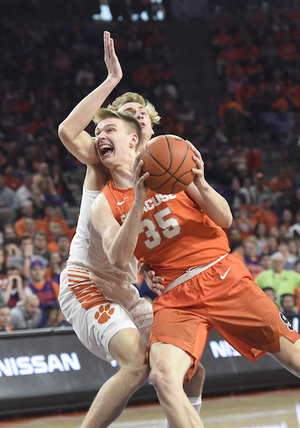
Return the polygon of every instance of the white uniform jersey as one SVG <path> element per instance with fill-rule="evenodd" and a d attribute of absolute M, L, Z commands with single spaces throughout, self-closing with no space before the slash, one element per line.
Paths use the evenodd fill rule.
<path fill-rule="evenodd" d="M 137 260 L 133 257 L 125 269 L 121 271 L 113 267 L 109 262 L 103 249 L 101 237 L 95 229 L 92 223 L 90 212 L 92 204 L 100 192 L 98 191 L 91 191 L 83 188 L 82 198 L 79 217 L 75 235 L 72 240 L 70 248 L 70 255 L 68 261 L 68 265 L 76 265 L 82 266 L 101 276 L 105 272 L 110 275 L 116 275 L 122 282 L 135 283 L 137 282 Z"/>
<path fill-rule="evenodd" d="M 90 191 L 84 188 L 76 233 L 72 241 L 67 266 L 60 274 L 60 285 L 59 302 L 66 319 L 70 322 L 79 339 L 92 353 L 105 360 L 110 361 L 114 358 L 109 353 L 109 343 L 112 337 L 120 331 L 127 328 L 138 329 L 146 344 L 149 339 L 149 333 L 153 320 L 152 305 L 144 299 L 140 298 L 138 290 L 132 283 L 136 282 L 137 262 L 134 256 L 124 272 L 114 268 L 109 262 L 103 250 L 101 237 L 94 228 L 91 221 L 90 210 L 92 204 L 99 193 L 98 191 Z"/>

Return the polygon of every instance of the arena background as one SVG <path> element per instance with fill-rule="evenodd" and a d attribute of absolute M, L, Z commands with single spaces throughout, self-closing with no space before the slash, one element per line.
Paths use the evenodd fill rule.
<path fill-rule="evenodd" d="M 58 410 L 86 409 L 102 384 L 117 371 L 119 367 L 101 361 L 84 348 L 70 328 L 61 327 L 41 330 L 19 331 L 0 334 L 1 345 L 0 350 L 0 414 L 1 418 Z M 208 39 L 209 30 L 207 18 L 215 7 L 225 6 L 232 11 L 236 5 L 235 1 L 170 0 L 171 21 L 164 24 L 167 35 L 168 43 L 173 39 L 174 45 L 169 47 L 171 54 L 170 63 L 175 79 L 179 82 L 180 97 L 190 99 L 192 104 L 207 122 L 214 124 L 218 121 L 217 111 L 224 94 L 223 84 L 215 77 L 213 57 Z M 249 362 L 235 352 L 217 333 L 213 332 L 206 347 L 202 361 L 206 371 L 206 379 L 204 389 L 204 396 L 220 395 L 250 391 L 300 386 L 300 381 L 283 369 L 270 356 L 264 356 L 255 364 Z M 282 146 L 279 141 L 275 143 L 262 134 L 264 145 L 247 133 L 244 138 L 251 149 L 260 151 L 263 169 L 267 177 L 271 178 L 282 164 L 291 166 L 299 176 L 299 144 Z M 147 402 L 156 401 L 156 396 L 152 385 L 148 382 L 133 396 L 130 402 Z M 102 42 L 101 35 L 104 29 L 113 29 L 120 24 L 114 21 L 103 22 L 100 12 L 98 17 L 94 17 L 92 25 L 99 37 L 99 46 Z M 4 14 L 8 13 L 12 17 L 17 15 L 22 2 L 11 0 L 0 0 L 0 5 Z M 68 223 L 74 227 L 78 210 L 77 205 L 69 211 Z M 78 170 L 77 180 L 67 183 L 76 191 L 82 180 L 82 171 Z M 262 5 L 269 2 L 248 1 L 239 1 L 239 5 Z M 11 213 L 1 210 L 2 222 L 10 220 Z M 299 332 L 299 319 L 295 317 L 290 321 Z M 108 2 L 103 1 L 101 5 L 107 13 Z M 201 45 L 202 35 L 206 43 Z M 280 5 L 279 0 L 272 3 Z M 52 0 L 46 0 L 49 6 Z M 193 48 L 187 51 L 187 45 Z"/>

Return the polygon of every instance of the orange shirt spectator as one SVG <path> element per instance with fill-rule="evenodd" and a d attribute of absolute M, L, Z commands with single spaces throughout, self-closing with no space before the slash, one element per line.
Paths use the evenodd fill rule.
<path fill-rule="evenodd" d="M 258 223 L 264 223 L 266 227 L 268 234 L 272 227 L 279 227 L 279 220 L 277 215 L 271 208 L 271 199 L 267 196 L 263 196 L 261 200 L 260 208 L 253 215 L 250 220 L 255 227 Z"/>
<path fill-rule="evenodd" d="M 298 57 L 298 53 L 297 46 L 293 43 L 288 41 L 283 43 L 278 47 L 278 52 L 279 56 L 285 60 L 297 59 Z"/>
<path fill-rule="evenodd" d="M 66 221 L 60 216 L 56 213 L 56 209 L 54 205 L 50 201 L 47 205 L 46 203 L 45 211 L 45 215 L 42 221 L 41 222 L 41 229 L 45 231 L 46 232 L 48 241 L 51 242 L 53 239 L 50 224 L 54 222 L 55 223 L 60 223 L 62 227 L 63 231 L 64 235 L 65 234 L 71 239 L 73 235 Z"/>
<path fill-rule="evenodd" d="M 12 165 L 8 164 L 7 164 L 4 169 L 3 179 L 4 183 L 4 185 L 15 191 L 22 185 L 22 181 L 18 178 L 13 175 L 13 169 Z"/>
<path fill-rule="evenodd" d="M 271 105 L 271 109 L 273 110 L 282 111 L 280 112 L 285 112 L 289 110 L 289 105 L 287 99 L 279 94 L 278 93 L 278 97 Z"/>
<path fill-rule="evenodd" d="M 41 228 L 42 225 L 40 220 L 35 220 L 34 217 L 34 210 L 33 203 L 30 201 L 26 201 L 22 207 L 22 217 L 14 223 L 14 228 L 19 238 L 23 236 L 28 233 L 26 222 L 26 219 L 30 218 L 31 219 L 35 222 L 35 226 L 34 229 L 35 231 Z"/>
<path fill-rule="evenodd" d="M 280 168 L 278 175 L 271 179 L 269 183 L 270 188 L 273 193 L 290 189 L 291 190 L 293 189 L 293 185 L 292 181 L 288 178 L 287 172 L 285 168 Z"/>
<path fill-rule="evenodd" d="M 234 41 L 233 37 L 229 34 L 225 32 L 221 32 L 221 33 L 216 35 L 214 38 L 212 43 L 213 45 L 225 48 L 228 43 L 230 42 L 234 42 Z"/>

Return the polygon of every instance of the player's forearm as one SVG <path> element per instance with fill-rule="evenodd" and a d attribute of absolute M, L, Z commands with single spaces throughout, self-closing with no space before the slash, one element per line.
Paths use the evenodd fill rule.
<path fill-rule="evenodd" d="M 89 94 L 77 105 L 63 122 L 59 126 L 59 135 L 63 140 L 63 142 L 73 140 L 86 128 L 93 118 L 98 110 L 102 105 L 111 92 L 117 85 L 119 83 L 120 79 L 110 76 L 99 86 Z"/>
<path fill-rule="evenodd" d="M 207 183 L 207 185 L 200 187 L 199 191 L 202 197 L 204 204 L 203 208 L 205 212 L 218 226 L 226 228 L 230 227 L 232 222 L 232 214 L 229 206 L 226 200 Z"/>
<path fill-rule="evenodd" d="M 143 203 L 134 201 L 132 205 L 131 209 L 126 218 L 123 224 L 119 229 L 112 242 L 107 253 L 109 260 L 112 264 L 120 269 L 124 269 L 126 267 L 134 253 L 138 240 L 140 229 L 140 224 L 142 216 L 143 208 Z"/>

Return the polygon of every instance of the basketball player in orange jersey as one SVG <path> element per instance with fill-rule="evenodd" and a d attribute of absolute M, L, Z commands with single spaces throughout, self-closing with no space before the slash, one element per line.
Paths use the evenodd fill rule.
<path fill-rule="evenodd" d="M 135 152 L 138 143 L 137 132 L 128 126 L 128 119 L 107 109 L 98 112 L 97 139 L 97 149 L 104 165 L 110 169 L 112 177 L 92 206 L 91 215 L 94 226 L 102 237 L 104 249 L 110 262 L 120 269 L 125 269 L 133 253 L 137 258 L 146 262 L 164 282 L 165 290 L 153 301 L 154 321 L 152 325 L 149 349 L 150 379 L 156 389 L 158 397 L 172 428 L 198 428 L 203 426 L 200 418 L 183 393 L 182 382 L 192 377 L 198 365 L 212 327 L 246 358 L 253 362 L 268 352 L 281 364 L 300 378 L 300 342 L 298 334 L 276 306 L 257 285 L 247 269 L 240 260 L 229 254 L 228 238 L 223 230 L 231 225 L 232 215 L 227 201 L 205 181 L 204 166 L 200 153 L 192 146 L 197 167 L 192 169 L 196 175 L 194 181 L 186 190 L 173 195 L 160 195 L 146 188 L 145 181 L 150 174 L 140 175 L 143 162 Z"/>
<path fill-rule="evenodd" d="M 124 270 L 115 269 L 109 262 L 102 248 L 101 238 L 91 224 L 90 208 L 94 200 L 106 183 L 108 170 L 103 167 L 95 147 L 95 139 L 84 130 L 90 122 L 98 109 L 122 77 L 122 71 L 114 50 L 113 42 L 107 31 L 104 35 L 105 60 L 108 71 L 107 79 L 75 107 L 59 128 L 59 135 L 63 143 L 70 152 L 87 166 L 79 218 L 75 235 L 72 241 L 67 267 L 61 274 L 59 302 L 63 312 L 72 325 L 78 337 L 87 348 L 96 355 L 105 360 L 117 359 L 120 365 L 120 371 L 102 386 L 83 422 L 82 428 L 100 428 L 108 426 L 121 412 L 133 392 L 145 382 L 149 369 L 145 359 L 149 330 L 153 320 L 152 305 L 139 297 L 138 291 L 131 283 L 136 281 L 137 259 L 133 259 Z M 148 141 L 153 133 L 152 124 L 160 119 L 151 103 L 144 108 L 145 100 L 136 94 L 127 95 L 126 100 L 136 100 L 126 104 L 132 114 L 136 115 L 141 124 L 142 146 Z M 204 371 L 201 364 L 188 391 L 195 408 L 200 409 L 201 395 L 204 379 Z"/>

